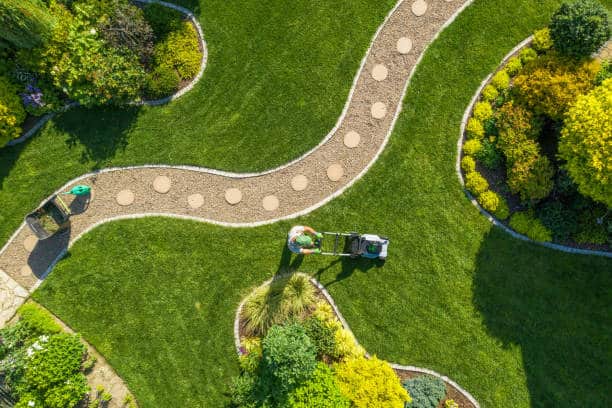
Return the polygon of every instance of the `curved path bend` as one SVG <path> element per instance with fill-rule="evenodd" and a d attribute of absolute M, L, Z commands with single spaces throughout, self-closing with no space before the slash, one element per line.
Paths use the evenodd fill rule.
<path fill-rule="evenodd" d="M 317 147 L 291 163 L 263 173 L 238 174 L 188 166 L 145 166 L 107 169 L 82 176 L 68 183 L 57 191 L 65 191 L 78 183 L 93 186 L 93 195 L 86 210 L 81 212 L 81 202 L 70 203 L 74 208 L 70 231 L 38 243 L 26 225 L 22 224 L 0 252 L 0 327 L 13 315 L 16 309 L 40 283 L 76 239 L 96 226 L 109 220 L 156 215 L 172 216 L 236 227 L 255 226 L 303 215 L 323 205 L 340 194 L 362 176 L 376 160 L 386 145 L 400 111 L 409 80 L 426 48 L 471 0 L 399 0 L 377 31 L 356 76 L 343 112 L 335 127 Z"/>

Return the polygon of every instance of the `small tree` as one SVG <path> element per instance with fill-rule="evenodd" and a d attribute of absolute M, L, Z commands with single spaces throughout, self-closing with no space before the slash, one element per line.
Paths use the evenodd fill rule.
<path fill-rule="evenodd" d="M 568 55 L 578 58 L 590 55 L 596 51 L 607 41 L 610 36 L 610 32 L 607 11 L 597 0 L 579 0 L 573 3 L 564 3 L 555 13 L 552 18 L 550 26 L 550 33 L 556 49 L 562 53 Z"/>
<path fill-rule="evenodd" d="M 567 162 L 566 167 L 570 176 L 578 186 L 579 192 L 612 207 L 612 78 L 609 78 L 588 94 L 579 97 L 567 113 L 559 144 L 559 156 Z"/>
<path fill-rule="evenodd" d="M 39 0 L 0 0 L 0 48 L 12 46 L 18 48 L 24 48 L 29 49 L 41 44 L 46 39 L 50 36 L 55 20 L 43 3 Z"/>

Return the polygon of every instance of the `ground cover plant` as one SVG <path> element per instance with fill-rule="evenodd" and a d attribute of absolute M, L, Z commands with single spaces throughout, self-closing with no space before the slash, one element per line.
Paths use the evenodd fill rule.
<path fill-rule="evenodd" d="M 382 269 L 367 261 L 350 262 L 311 257 L 299 262 L 283 253 L 289 221 L 254 229 L 225 229 L 210 225 L 163 219 L 131 220 L 102 226 L 77 243 L 35 295 L 90 340 L 127 381 L 143 406 L 221 406 L 229 400 L 226 385 L 240 370 L 234 354 L 231 324 L 239 301 L 275 271 L 301 270 L 314 273 L 328 288 L 359 339 L 369 352 L 391 361 L 428 367 L 448 375 L 470 391 L 484 407 L 575 406 L 609 406 L 607 375 L 610 363 L 607 318 L 610 261 L 605 258 L 578 256 L 553 251 L 516 240 L 491 226 L 464 197 L 454 171 L 456 136 L 464 110 L 478 86 L 511 48 L 548 19 L 560 3 L 504 2 L 483 0 L 475 2 L 440 36 L 419 65 L 408 91 L 406 105 L 387 149 L 363 180 L 331 204 L 295 222 L 342 230 L 348 225 L 358 230 L 383 232 L 392 239 L 388 261 Z M 36 158 L 35 143 L 23 151 Z M 253 256 L 253 248 L 247 242 L 257 242 L 257 256 Z M 393 198 L 382 190 L 394 191 Z"/>
<path fill-rule="evenodd" d="M 580 0 L 570 5 L 565 4 L 554 14 L 550 26 L 536 31 L 532 44 L 508 60 L 483 90 L 479 101 L 475 104 L 466 128 L 461 165 L 465 175 L 465 186 L 477 199 L 483 208 L 501 220 L 509 218 L 508 225 L 516 231 L 538 241 L 554 241 L 566 244 L 609 250 L 612 239 L 612 222 L 606 218 L 611 206 L 612 154 L 612 112 L 610 102 L 612 80 L 606 80 L 609 68 L 589 56 L 610 37 L 606 9 L 597 2 Z M 568 33 L 574 33 L 573 40 Z"/>

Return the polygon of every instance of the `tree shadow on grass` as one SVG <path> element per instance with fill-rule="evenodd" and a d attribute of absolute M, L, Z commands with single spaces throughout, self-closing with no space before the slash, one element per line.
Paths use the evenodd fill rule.
<path fill-rule="evenodd" d="M 128 144 L 128 136 L 139 113 L 141 107 L 131 106 L 129 107 L 116 107 L 74 108 L 55 121 L 55 126 L 60 130 L 68 134 L 67 145 L 71 150 L 78 146 L 82 146 L 83 150 L 79 159 L 81 163 L 93 162 L 92 169 L 99 169 L 105 161 L 114 157 L 118 151 L 124 150 Z"/>
<path fill-rule="evenodd" d="M 22 152 L 31 141 L 31 138 L 21 143 L 13 146 L 8 146 L 0 147 L 0 189 L 2 189 L 3 182 L 5 178 L 9 176 L 13 168 L 17 162 Z"/>
<path fill-rule="evenodd" d="M 610 316 L 612 308 L 612 280 L 610 260 L 600 257 L 578 256 L 550 250 L 510 238 L 494 227 L 484 239 L 478 255 L 474 281 L 474 302 L 491 334 L 499 339 L 507 346 L 515 344 L 521 347 L 527 383 L 533 407 L 610 407 L 612 403 L 609 387 L 612 382 L 612 326 Z"/>

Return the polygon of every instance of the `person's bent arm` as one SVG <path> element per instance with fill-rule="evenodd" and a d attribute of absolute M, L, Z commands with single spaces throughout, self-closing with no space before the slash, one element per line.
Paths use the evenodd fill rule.
<path fill-rule="evenodd" d="M 310 227 L 308 226 L 304 226 L 304 232 L 314 235 L 316 234 L 316 231 Z"/>
<path fill-rule="evenodd" d="M 319 254 L 321 253 L 321 249 L 317 248 L 311 249 L 303 249 L 305 248 L 301 249 L 301 253 L 305 255 L 314 254 Z"/>

